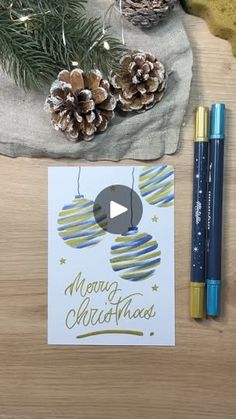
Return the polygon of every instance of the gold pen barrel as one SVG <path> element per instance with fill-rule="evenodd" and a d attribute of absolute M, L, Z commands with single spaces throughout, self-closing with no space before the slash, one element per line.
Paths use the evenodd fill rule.
<path fill-rule="evenodd" d="M 199 106 L 196 110 L 195 132 L 195 137 L 194 141 L 197 142 L 208 142 L 209 140 L 209 108 L 201 106 Z"/>

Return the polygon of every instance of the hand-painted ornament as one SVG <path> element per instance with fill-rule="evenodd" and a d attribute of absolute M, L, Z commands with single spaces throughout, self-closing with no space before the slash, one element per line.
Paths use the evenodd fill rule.
<path fill-rule="evenodd" d="M 97 223 L 95 219 L 95 212 L 97 218 L 105 227 L 106 221 L 106 215 L 104 214 L 99 206 L 95 206 L 93 201 L 85 199 L 83 195 L 77 195 L 71 204 L 65 205 L 59 213 L 58 224 L 59 225 L 58 230 L 59 236 L 64 240 L 66 244 L 74 248 L 79 249 L 96 245 L 101 239 L 105 232 Z"/>
<path fill-rule="evenodd" d="M 139 188 L 141 194 L 150 205 L 154 205 L 157 207 L 168 207 L 174 205 L 174 171 L 172 166 L 165 165 L 161 166 L 147 166 L 142 169 L 142 172 L 139 177 Z"/>
<path fill-rule="evenodd" d="M 144 280 L 150 277 L 154 274 L 156 267 L 160 264 L 161 258 L 160 259 L 161 252 L 158 248 L 158 244 L 149 233 L 138 233 L 138 228 L 132 228 L 130 231 L 116 238 L 115 243 L 111 248 L 111 257 L 110 261 L 113 270 L 118 273 L 122 279 L 133 281 L 139 281 Z"/>

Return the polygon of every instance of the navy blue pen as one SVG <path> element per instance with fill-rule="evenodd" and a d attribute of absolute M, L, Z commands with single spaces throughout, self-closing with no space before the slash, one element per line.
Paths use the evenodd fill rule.
<path fill-rule="evenodd" d="M 211 111 L 210 134 L 209 164 L 208 187 L 208 208 L 207 231 L 207 273 L 206 277 L 207 289 L 207 298 L 206 311 L 207 315 L 215 317 L 220 315 L 221 273 L 221 258 L 222 236 L 222 213 L 223 191 L 224 148 L 225 126 L 225 104 L 214 104 Z"/>
<path fill-rule="evenodd" d="M 196 110 L 195 134 L 194 143 L 194 159 L 193 182 L 193 193 L 192 216 L 192 246 L 191 269 L 190 296 L 190 315 L 192 318 L 199 319 L 204 317 L 205 301 L 205 260 L 206 256 L 205 252 L 206 246 L 206 231 L 207 209 L 207 178 L 208 160 L 209 122 L 209 109 L 200 105 Z"/>

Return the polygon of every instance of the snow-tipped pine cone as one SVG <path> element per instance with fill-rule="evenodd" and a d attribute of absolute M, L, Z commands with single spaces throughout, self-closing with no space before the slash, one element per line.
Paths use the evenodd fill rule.
<path fill-rule="evenodd" d="M 142 28 L 150 28 L 156 25 L 161 21 L 168 16 L 170 12 L 173 8 L 177 0 L 122 0 L 122 13 L 133 25 L 138 26 Z M 120 4 L 120 0 L 116 0 L 117 6 Z"/>
<path fill-rule="evenodd" d="M 57 130 L 63 131 L 69 141 L 76 142 L 82 140 L 88 141 L 92 140 L 97 133 L 105 131 L 108 125 L 109 121 L 113 118 L 116 105 L 116 100 L 110 90 L 110 83 L 106 80 L 104 80 L 100 71 L 94 70 L 86 73 L 79 69 L 75 69 L 70 72 L 66 70 L 61 71 L 58 76 L 56 81 L 52 84 L 49 95 L 46 101 L 46 108 L 51 114 L 51 118 L 53 126 Z"/>
<path fill-rule="evenodd" d="M 168 78 L 166 70 L 163 64 L 154 57 L 151 53 L 147 53 L 139 50 L 131 52 L 123 57 L 120 62 L 120 71 L 112 76 L 111 84 L 113 88 L 113 92 L 118 102 L 119 107 L 124 111 L 133 111 L 142 112 L 151 108 L 162 99 L 167 87 L 167 80 Z"/>

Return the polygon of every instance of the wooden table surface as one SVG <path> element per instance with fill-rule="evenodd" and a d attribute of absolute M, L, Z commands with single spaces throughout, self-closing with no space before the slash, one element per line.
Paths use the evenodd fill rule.
<path fill-rule="evenodd" d="M 168 419 L 217 418 L 221 419 L 236 418 L 236 273 L 235 269 L 236 249 L 236 121 L 236 60 L 232 55 L 230 45 L 225 41 L 213 37 L 209 32 L 205 22 L 197 18 L 185 16 L 184 21 L 194 51 L 194 75 L 190 102 L 181 136 L 180 150 L 177 155 L 166 157 L 161 161 L 175 165 L 176 171 L 176 339 L 176 348 L 144 347 L 47 347 L 47 167 L 54 165 L 79 165 L 76 161 L 62 160 L 58 161 L 0 158 L 0 186 L 1 190 L 0 209 L 1 218 L 0 253 L 0 419 Z M 225 192 L 223 266 L 223 314 L 220 320 L 211 320 L 200 322 L 190 321 L 188 313 L 188 292 L 189 288 L 191 221 L 193 106 L 202 103 L 207 105 L 214 101 L 224 101 L 228 107 L 227 118 L 227 136 L 225 162 Z"/>

